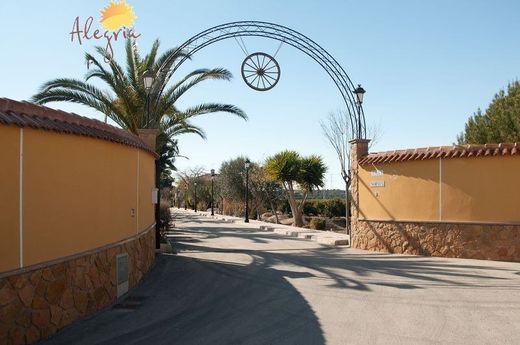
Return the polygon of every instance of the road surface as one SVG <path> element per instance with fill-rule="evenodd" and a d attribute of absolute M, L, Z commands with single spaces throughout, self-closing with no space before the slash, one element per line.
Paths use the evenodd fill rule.
<path fill-rule="evenodd" d="M 290 238 L 238 224 L 230 224 L 186 211 L 175 210 L 176 216 L 173 246 L 177 254 L 158 256 L 156 265 L 137 288 L 131 291 L 126 302 L 66 328 L 42 344 L 317 344 L 520 344 L 520 263 L 514 263 L 382 254 L 345 248 L 329 247 L 305 240 Z"/>

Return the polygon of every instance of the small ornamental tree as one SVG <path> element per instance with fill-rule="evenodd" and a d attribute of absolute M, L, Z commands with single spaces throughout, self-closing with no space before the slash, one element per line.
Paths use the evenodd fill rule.
<path fill-rule="evenodd" d="M 265 167 L 266 171 L 271 178 L 277 181 L 281 184 L 286 196 L 293 215 L 294 225 L 299 227 L 303 226 L 303 208 L 309 192 L 324 185 L 324 177 L 326 169 L 321 157 L 314 155 L 302 157 L 295 151 L 285 150 L 267 159 Z M 303 196 L 302 200 L 296 200 L 295 193 L 297 189 L 301 190 Z"/>

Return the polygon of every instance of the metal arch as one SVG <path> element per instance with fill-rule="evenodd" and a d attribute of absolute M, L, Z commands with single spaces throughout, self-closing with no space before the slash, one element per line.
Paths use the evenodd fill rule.
<path fill-rule="evenodd" d="M 352 137 L 357 139 L 366 138 L 366 126 L 364 113 L 362 107 L 355 101 L 353 92 L 355 88 L 350 78 L 340 64 L 323 48 L 315 42 L 306 36 L 296 31 L 284 26 L 272 23 L 259 21 L 239 21 L 218 25 L 203 31 L 187 40 L 176 49 L 174 56 L 181 52 L 184 56 L 174 63 L 172 68 L 167 73 L 163 88 L 177 69 L 196 52 L 211 44 L 226 39 L 246 36 L 261 37 L 277 40 L 288 44 L 301 51 L 310 57 L 315 61 L 324 69 L 334 82 L 342 96 L 349 116 L 351 132 Z M 161 73 L 162 65 L 157 73 Z M 166 61 L 164 65 L 168 64 L 171 61 Z M 158 94 L 163 91 L 162 88 Z"/>

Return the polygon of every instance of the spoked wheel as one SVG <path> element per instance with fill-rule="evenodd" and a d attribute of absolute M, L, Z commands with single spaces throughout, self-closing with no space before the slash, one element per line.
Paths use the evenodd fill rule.
<path fill-rule="evenodd" d="M 270 55 L 260 52 L 256 52 L 246 57 L 242 64 L 241 72 L 243 79 L 248 86 L 253 89 L 259 91 L 267 91 L 273 88 L 278 83 L 280 76 L 280 67 L 277 61 Z"/>

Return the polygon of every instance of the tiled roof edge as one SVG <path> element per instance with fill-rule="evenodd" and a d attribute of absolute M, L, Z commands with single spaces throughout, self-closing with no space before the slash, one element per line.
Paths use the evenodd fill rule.
<path fill-rule="evenodd" d="M 467 158 L 491 156 L 505 156 L 520 155 L 520 142 L 514 143 L 486 144 L 479 145 L 475 144 L 433 147 L 399 150 L 371 153 L 359 159 L 358 163 L 361 165 L 376 163 L 384 164 L 414 160 L 419 160 L 459 158 Z"/>
<path fill-rule="evenodd" d="M 157 157 L 155 151 L 150 147 L 139 137 L 127 131 L 102 122 L 98 120 L 89 118 L 75 114 L 27 102 L 21 102 L 6 98 L 0 98 L 0 124 L 13 125 L 20 127 L 28 127 L 38 129 L 55 131 L 57 132 L 90 137 L 113 142 L 145 150 Z"/>

